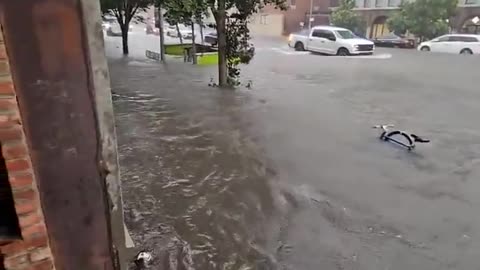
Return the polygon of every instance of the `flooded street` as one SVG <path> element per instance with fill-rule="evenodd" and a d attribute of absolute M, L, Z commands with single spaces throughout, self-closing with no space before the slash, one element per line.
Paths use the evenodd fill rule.
<path fill-rule="evenodd" d="M 223 268 L 229 265 L 228 269 L 272 269 L 274 262 L 264 247 L 276 243 L 268 243 L 271 230 L 278 226 L 273 223 L 279 213 L 270 187 L 274 172 L 267 165 L 255 143 L 244 134 L 248 119 L 244 119 L 241 113 L 250 105 L 249 95 L 231 91 L 223 92 L 199 85 L 200 92 L 179 94 L 165 89 L 151 88 L 152 81 L 172 90 L 191 86 L 191 82 L 179 83 L 172 78 L 170 87 L 161 77 L 154 78 L 159 71 L 157 66 L 134 66 L 135 74 L 142 74 L 135 85 L 135 92 L 116 84 L 114 97 L 118 126 L 121 161 L 126 166 L 122 173 L 128 225 L 132 226 L 135 240 L 154 249 L 162 249 L 162 243 L 170 243 L 183 250 L 178 254 L 188 264 L 189 256 L 195 257 L 194 269 L 210 269 Z M 123 63 L 118 63 L 120 71 L 125 73 Z M 126 75 L 116 73 L 115 64 L 111 74 Z M 141 80 L 147 80 L 145 85 Z"/>
<path fill-rule="evenodd" d="M 154 252 L 154 264 L 151 269 L 255 269 L 316 270 L 320 269 L 405 270 L 475 269 L 478 265 L 476 255 L 480 250 L 479 184 L 480 138 L 476 116 L 480 114 L 478 84 L 474 79 L 478 58 L 428 54 L 405 50 L 379 50 L 379 58 L 344 58 L 292 53 L 279 40 L 256 40 L 257 56 L 250 66 L 243 68 L 243 80 L 253 80 L 253 90 L 224 91 L 206 86 L 216 73 L 215 67 L 197 67 L 171 60 L 166 66 L 144 59 L 145 38 L 138 34 L 132 41 L 132 55 L 128 58 L 119 58 L 118 40 L 106 40 L 113 90 L 127 226 L 137 247 Z M 375 124 L 390 124 L 430 138 L 432 143 L 418 146 L 413 153 L 378 140 L 378 130 L 370 129 Z"/>

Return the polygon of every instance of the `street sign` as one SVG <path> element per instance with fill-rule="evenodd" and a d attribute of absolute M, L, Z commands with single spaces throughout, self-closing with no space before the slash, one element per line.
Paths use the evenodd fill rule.
<path fill-rule="evenodd" d="M 159 61 L 160 59 L 160 55 L 159 53 L 147 50 L 146 50 L 145 54 L 147 58 Z"/>

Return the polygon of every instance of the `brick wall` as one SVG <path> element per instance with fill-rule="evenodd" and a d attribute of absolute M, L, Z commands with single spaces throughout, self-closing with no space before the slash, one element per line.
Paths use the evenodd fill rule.
<path fill-rule="evenodd" d="M 52 256 L 49 246 L 47 233 L 36 187 L 35 177 L 33 173 L 27 145 L 25 141 L 20 115 L 10 72 L 7 53 L 3 39 L 2 31 L 0 31 L 0 143 L 7 170 L 21 234 L 21 240 L 5 242 L 0 241 L 0 269 L 13 270 L 41 270 L 54 269 Z"/>

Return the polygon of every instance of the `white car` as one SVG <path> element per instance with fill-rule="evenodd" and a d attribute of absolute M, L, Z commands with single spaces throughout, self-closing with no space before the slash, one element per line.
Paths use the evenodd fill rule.
<path fill-rule="evenodd" d="M 315 26 L 310 31 L 306 30 L 296 34 L 291 34 L 289 38 L 289 46 L 294 48 L 298 51 L 304 51 L 304 50 L 321 53 L 335 55 L 339 55 L 343 56 L 350 55 L 373 54 L 375 47 L 373 42 L 359 37 L 357 36 L 349 30 L 344 28 L 329 26 Z"/>
<path fill-rule="evenodd" d="M 418 50 L 422 51 L 441 52 L 445 53 L 462 54 L 470 55 L 473 54 L 480 54 L 480 35 L 458 34 L 448 34 L 450 35 L 445 35 L 426 42 L 421 43 L 418 47 Z"/>
<path fill-rule="evenodd" d="M 191 30 L 182 29 L 181 28 L 180 33 L 184 39 L 190 39 L 192 38 L 192 34 Z M 172 29 L 168 28 L 166 35 L 171 37 L 178 38 L 178 33 L 176 29 Z"/>
<path fill-rule="evenodd" d="M 122 36 L 121 28 L 119 24 L 117 23 L 110 23 L 107 27 L 106 32 L 108 37 L 109 36 Z M 133 27 L 131 26 L 129 26 L 129 32 L 131 32 L 133 31 Z"/>

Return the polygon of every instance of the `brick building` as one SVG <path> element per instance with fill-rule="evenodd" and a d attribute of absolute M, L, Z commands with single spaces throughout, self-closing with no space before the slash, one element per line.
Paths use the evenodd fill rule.
<path fill-rule="evenodd" d="M 6 50 L 2 33 L 0 33 L 0 145 L 1 149 L 0 164 L 0 254 L 3 258 L 4 263 L 0 262 L 0 269 L 22 269 L 27 266 L 32 267 L 27 269 L 52 269 L 53 263 L 44 220 L 35 178 L 33 172 L 27 144 L 24 135 L 24 129 L 20 117 L 20 113 L 15 93 L 15 88 L 13 84 Z"/>
<path fill-rule="evenodd" d="M 70 270 L 125 269 L 125 236 L 116 151 L 116 139 L 108 71 L 104 52 L 99 2 L 87 0 L 24 0 L 20 1 L 0 0 L 0 246 L 0 270 Z"/>

